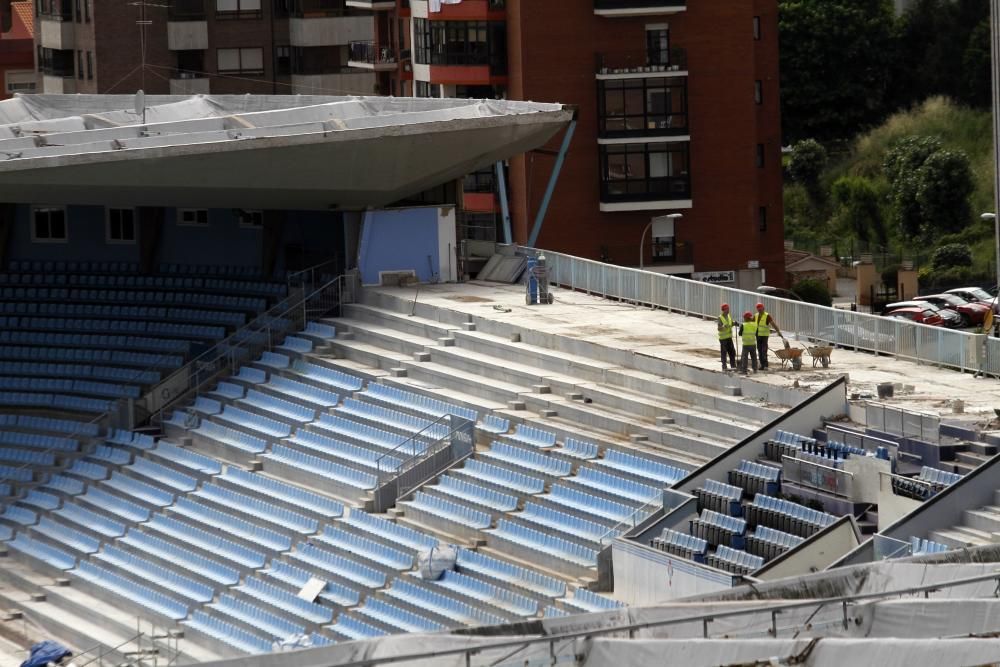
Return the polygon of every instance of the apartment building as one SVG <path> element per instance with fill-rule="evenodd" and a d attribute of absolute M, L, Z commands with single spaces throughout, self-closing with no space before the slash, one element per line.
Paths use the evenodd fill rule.
<path fill-rule="evenodd" d="M 35 93 L 34 60 L 32 6 L 30 1 L 11 2 L 9 11 L 0 12 L 3 31 L 0 35 L 0 80 L 4 86 L 0 93 L 0 99 L 6 99 L 17 93 Z"/>
<path fill-rule="evenodd" d="M 561 102 L 578 106 L 578 125 L 538 240 L 539 246 L 624 265 L 642 264 L 659 271 L 726 283 L 736 281 L 740 270 L 763 269 L 766 283 L 784 282 L 777 12 L 776 0 L 610 0 L 400 0 L 360 3 L 374 12 L 373 37 L 351 43 L 350 64 L 376 74 L 382 93 L 405 96 L 498 98 Z M 524 242 L 529 237 L 557 156 L 558 139 L 547 149 L 510 161 L 508 187 L 514 240 Z M 467 232 L 472 236 L 488 234 L 496 215 L 492 174 L 485 172 L 465 179 L 463 202 L 476 221 Z"/>
<path fill-rule="evenodd" d="M 373 24 L 370 3 L 338 0 L 141 0 L 35 0 L 36 68 L 40 93 L 131 93 L 141 89 L 153 94 L 375 94 L 375 77 L 371 72 L 348 67 L 348 42 L 373 38 Z"/>

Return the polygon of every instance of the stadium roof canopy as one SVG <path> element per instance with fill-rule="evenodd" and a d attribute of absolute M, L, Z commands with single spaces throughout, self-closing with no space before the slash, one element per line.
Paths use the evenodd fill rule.
<path fill-rule="evenodd" d="M 383 206 L 511 156 L 542 146 L 572 119 L 572 110 L 561 105 L 497 100 L 307 96 L 147 96 L 141 106 L 134 95 L 25 95 L 0 102 L 0 201 L 63 204 L 320 209 L 356 209 Z"/>

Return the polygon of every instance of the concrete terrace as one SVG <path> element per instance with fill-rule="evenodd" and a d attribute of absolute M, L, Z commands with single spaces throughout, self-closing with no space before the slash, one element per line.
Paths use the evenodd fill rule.
<path fill-rule="evenodd" d="M 422 306 L 453 312 L 456 320 L 464 316 L 492 322 L 502 329 L 504 325 L 562 338 L 558 345 L 577 346 L 587 344 L 633 355 L 641 368 L 641 357 L 717 373 L 720 392 L 728 386 L 743 385 L 743 402 L 772 407 L 788 406 L 845 373 L 850 377 L 850 393 L 876 399 L 878 383 L 896 383 L 895 396 L 883 402 L 911 410 L 927 412 L 951 420 L 973 422 L 986 429 L 995 418 L 993 407 L 1000 407 L 1000 382 L 993 378 L 975 378 L 970 374 L 889 357 L 835 348 L 830 368 L 812 368 L 810 357 L 804 353 L 802 370 L 781 369 L 779 360 L 772 356 L 770 370 L 743 381 L 739 377 L 723 382 L 720 370 L 714 327 L 705 319 L 642 307 L 554 287 L 555 303 L 551 305 L 526 306 L 523 286 L 472 281 L 461 284 L 422 285 L 418 288 L 379 287 L 372 291 L 403 300 L 417 299 L 416 317 L 426 314 Z M 806 345 L 805 332 L 788 335 L 792 345 Z M 953 404 L 956 399 L 964 402 L 964 414 L 953 414 Z M 778 349 L 782 341 L 774 337 L 771 349 Z M 560 347 L 558 351 L 570 353 L 574 350 Z"/>

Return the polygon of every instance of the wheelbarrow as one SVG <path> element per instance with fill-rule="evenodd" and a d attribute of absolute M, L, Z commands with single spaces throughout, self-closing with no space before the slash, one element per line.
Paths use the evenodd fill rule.
<path fill-rule="evenodd" d="M 823 368 L 828 368 L 830 364 L 833 346 L 813 346 L 806 348 L 806 350 L 812 358 L 812 364 L 814 368 L 818 365 L 821 364 Z"/>
<path fill-rule="evenodd" d="M 785 349 L 771 350 L 780 361 L 783 369 L 789 366 L 795 370 L 800 370 L 802 366 L 802 360 L 801 358 L 803 350 L 794 348 L 787 348 Z"/>

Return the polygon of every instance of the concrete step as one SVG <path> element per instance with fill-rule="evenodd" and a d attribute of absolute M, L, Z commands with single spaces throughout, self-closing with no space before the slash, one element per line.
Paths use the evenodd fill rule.
<path fill-rule="evenodd" d="M 385 371 L 400 367 L 403 362 L 412 360 L 411 355 L 406 355 L 379 347 L 370 343 L 355 340 L 337 339 L 331 343 L 332 352 L 338 358 L 346 359 L 363 364 L 367 366 Z M 319 355 L 312 355 L 320 358 L 324 358 Z"/>
<path fill-rule="evenodd" d="M 410 334 L 436 340 L 438 338 L 450 336 L 452 331 L 463 329 L 462 325 L 443 323 L 419 314 L 412 316 L 407 313 L 368 304 L 356 304 L 343 304 L 342 313 L 346 317 L 371 323 L 385 325 Z"/>
<path fill-rule="evenodd" d="M 968 528 L 964 526 L 957 526 L 946 529 L 931 531 L 930 538 L 934 541 L 946 544 L 953 548 L 960 548 L 970 546 L 982 546 L 992 544 L 993 541 L 989 533 Z"/>
<path fill-rule="evenodd" d="M 955 455 L 955 463 L 959 463 L 966 464 L 975 468 L 991 458 L 991 456 L 971 451 L 958 451 Z"/>
<path fill-rule="evenodd" d="M 988 533 L 995 533 L 1000 532 L 1000 507 L 994 506 L 986 506 L 973 510 L 965 510 L 963 513 L 963 522 L 964 526 Z"/>
<path fill-rule="evenodd" d="M 339 331 L 348 331 L 354 334 L 356 339 L 390 349 L 399 353 L 411 355 L 424 349 L 439 344 L 437 339 L 415 334 L 366 320 L 344 317 L 331 320 Z"/>

